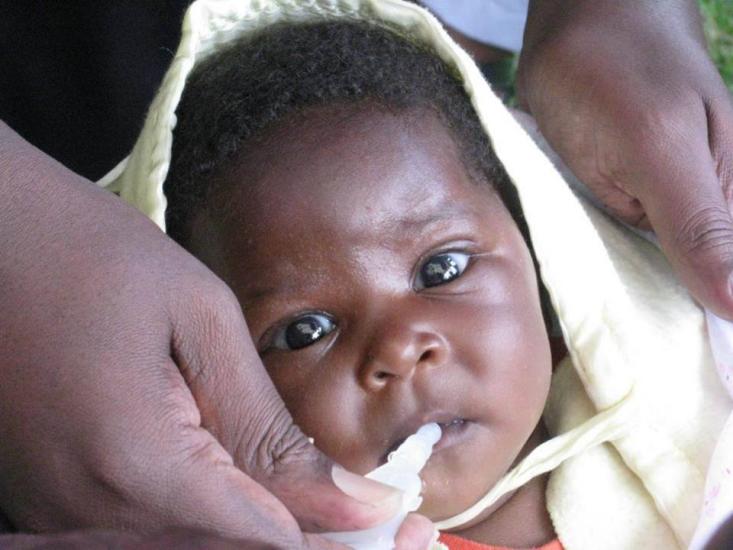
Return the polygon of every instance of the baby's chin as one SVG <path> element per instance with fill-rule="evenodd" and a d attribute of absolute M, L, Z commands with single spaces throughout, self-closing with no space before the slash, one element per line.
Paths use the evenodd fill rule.
<path fill-rule="evenodd" d="M 487 493 L 510 469 L 516 458 L 516 453 L 499 456 L 495 453 L 487 453 L 485 442 L 478 441 L 474 445 L 470 442 L 453 448 L 443 449 L 433 454 L 420 475 L 423 482 L 423 503 L 418 511 L 433 521 L 443 520 L 465 511 Z M 487 517 L 503 503 L 503 498 L 498 503 L 489 508 L 481 517 Z M 476 457 L 485 457 L 482 461 Z"/>
<path fill-rule="evenodd" d="M 506 504 L 510 500 L 517 490 L 501 496 L 494 504 L 482 511 L 474 518 L 469 521 L 454 528 L 440 530 L 453 533 L 458 533 L 481 523 L 489 518 Z M 441 514 L 433 515 L 429 510 L 424 512 L 425 504 L 417 511 L 434 522 L 439 522 L 453 517 L 465 511 L 487 493 L 488 489 L 486 490 L 469 504 L 461 506 L 453 511 L 444 510 L 440 510 Z M 438 506 L 435 508 L 442 508 Z"/>
<path fill-rule="evenodd" d="M 487 493 L 501 478 L 505 471 L 492 474 L 488 473 L 481 483 L 474 475 L 469 479 L 456 472 L 449 475 L 427 469 L 422 476 L 424 489 L 422 494 L 423 500 L 418 512 L 435 522 L 447 519 L 463 512 L 473 505 Z M 503 496 L 499 501 L 480 514 L 480 518 L 483 519 L 489 516 L 503 504 L 507 499 Z"/>
<path fill-rule="evenodd" d="M 473 437 L 458 445 L 444 449 L 439 449 L 432 456 L 421 473 L 423 484 L 423 503 L 418 511 L 433 521 L 441 521 L 462 513 L 475 504 L 534 448 L 541 443 L 544 436 L 544 427 L 540 422 L 520 448 L 510 450 L 504 445 L 498 445 L 485 430 L 478 426 Z M 480 523 L 502 507 L 517 491 L 505 494 L 461 529 Z"/>

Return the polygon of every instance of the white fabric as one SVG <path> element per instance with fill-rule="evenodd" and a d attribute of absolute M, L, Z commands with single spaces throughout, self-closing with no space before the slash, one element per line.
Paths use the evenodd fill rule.
<path fill-rule="evenodd" d="M 733 455 L 733 415 L 731 415 L 721 431 L 707 471 L 704 495 L 704 503 L 697 526 L 689 550 L 701 550 L 721 525 L 733 512 L 733 464 L 729 461 Z M 733 322 L 721 319 L 706 309 L 705 314 L 708 337 L 720 381 L 723 387 L 733 398 Z M 606 211 L 604 206 L 583 183 L 574 176 L 540 134 L 533 119 L 524 113 L 514 111 L 514 114 L 563 175 L 568 183 L 577 193 L 599 209 Z M 643 230 L 624 224 L 624 227 L 660 248 L 658 240 L 653 232 Z"/>
<path fill-rule="evenodd" d="M 477 41 L 517 53 L 522 47 L 524 29 L 526 21 L 529 0 L 424 0 L 420 2 L 438 16 L 441 21 L 465 35 Z"/>
<path fill-rule="evenodd" d="M 656 249 L 574 196 L 557 170 L 492 92 L 470 57 L 452 41 L 434 17 L 418 6 L 398 0 L 200 0 L 191 5 L 185 17 L 181 44 L 151 108 L 142 132 L 129 158 L 103 181 L 152 218 L 163 230 L 166 202 L 161 188 L 169 166 L 175 109 L 190 69 L 213 51 L 242 36 L 284 19 L 293 23 L 337 17 L 358 18 L 395 29 L 424 44 L 457 70 L 497 153 L 518 190 L 539 264 L 572 359 L 556 375 L 545 416 L 552 433 L 562 433 L 621 403 L 633 407 L 634 416 L 624 436 L 567 461 L 553 473 L 548 491 L 548 507 L 559 537 L 567 549 L 672 548 L 685 546 L 691 539 L 702 502 L 704 475 L 719 433 L 732 407 L 718 380 L 707 344 L 702 314 L 672 275 L 664 258 Z M 608 422 L 609 436 L 616 433 L 612 422 Z"/>

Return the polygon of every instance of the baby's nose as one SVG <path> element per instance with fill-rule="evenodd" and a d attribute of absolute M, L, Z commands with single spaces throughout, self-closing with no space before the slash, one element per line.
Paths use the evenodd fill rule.
<path fill-rule="evenodd" d="M 408 381 L 420 370 L 442 366 L 447 362 L 449 351 L 448 344 L 443 336 L 436 331 L 425 327 L 413 327 L 403 324 L 398 326 L 393 325 L 375 335 L 367 351 L 365 360 L 358 373 L 359 382 L 368 391 L 378 391 L 392 383 Z"/>

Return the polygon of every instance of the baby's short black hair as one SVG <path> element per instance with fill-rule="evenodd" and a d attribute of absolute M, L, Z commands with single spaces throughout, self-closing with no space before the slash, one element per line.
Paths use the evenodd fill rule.
<path fill-rule="evenodd" d="M 190 221 L 194 212 L 206 207 L 217 183 L 215 177 L 246 151 L 248 145 L 266 129 L 289 115 L 320 105 L 369 102 L 393 111 L 421 108 L 433 110 L 452 133 L 468 170 L 476 178 L 488 181 L 504 196 L 513 187 L 506 183 L 506 175 L 494 152 L 455 70 L 431 52 L 387 29 L 366 23 L 341 20 L 316 23 L 277 25 L 260 34 L 235 43 L 205 60 L 190 75 L 177 111 L 170 170 L 163 189 L 168 200 L 166 220 L 169 235 L 185 246 L 189 239 Z"/>

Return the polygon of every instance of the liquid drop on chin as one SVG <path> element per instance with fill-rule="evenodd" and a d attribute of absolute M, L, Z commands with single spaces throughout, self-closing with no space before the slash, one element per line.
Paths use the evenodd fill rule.
<path fill-rule="evenodd" d="M 417 510 L 422 502 L 421 496 L 422 484 L 419 474 L 431 456 L 433 447 L 441 438 L 441 430 L 437 423 L 431 423 L 423 426 L 414 434 L 408 437 L 394 452 L 390 453 L 387 462 L 364 476 L 399 489 L 404 493 L 401 510 L 387 522 L 366 530 L 334 533 L 323 533 L 324 537 L 357 550 L 392 550 L 395 546 L 394 539 L 398 530 L 408 513 Z"/>

